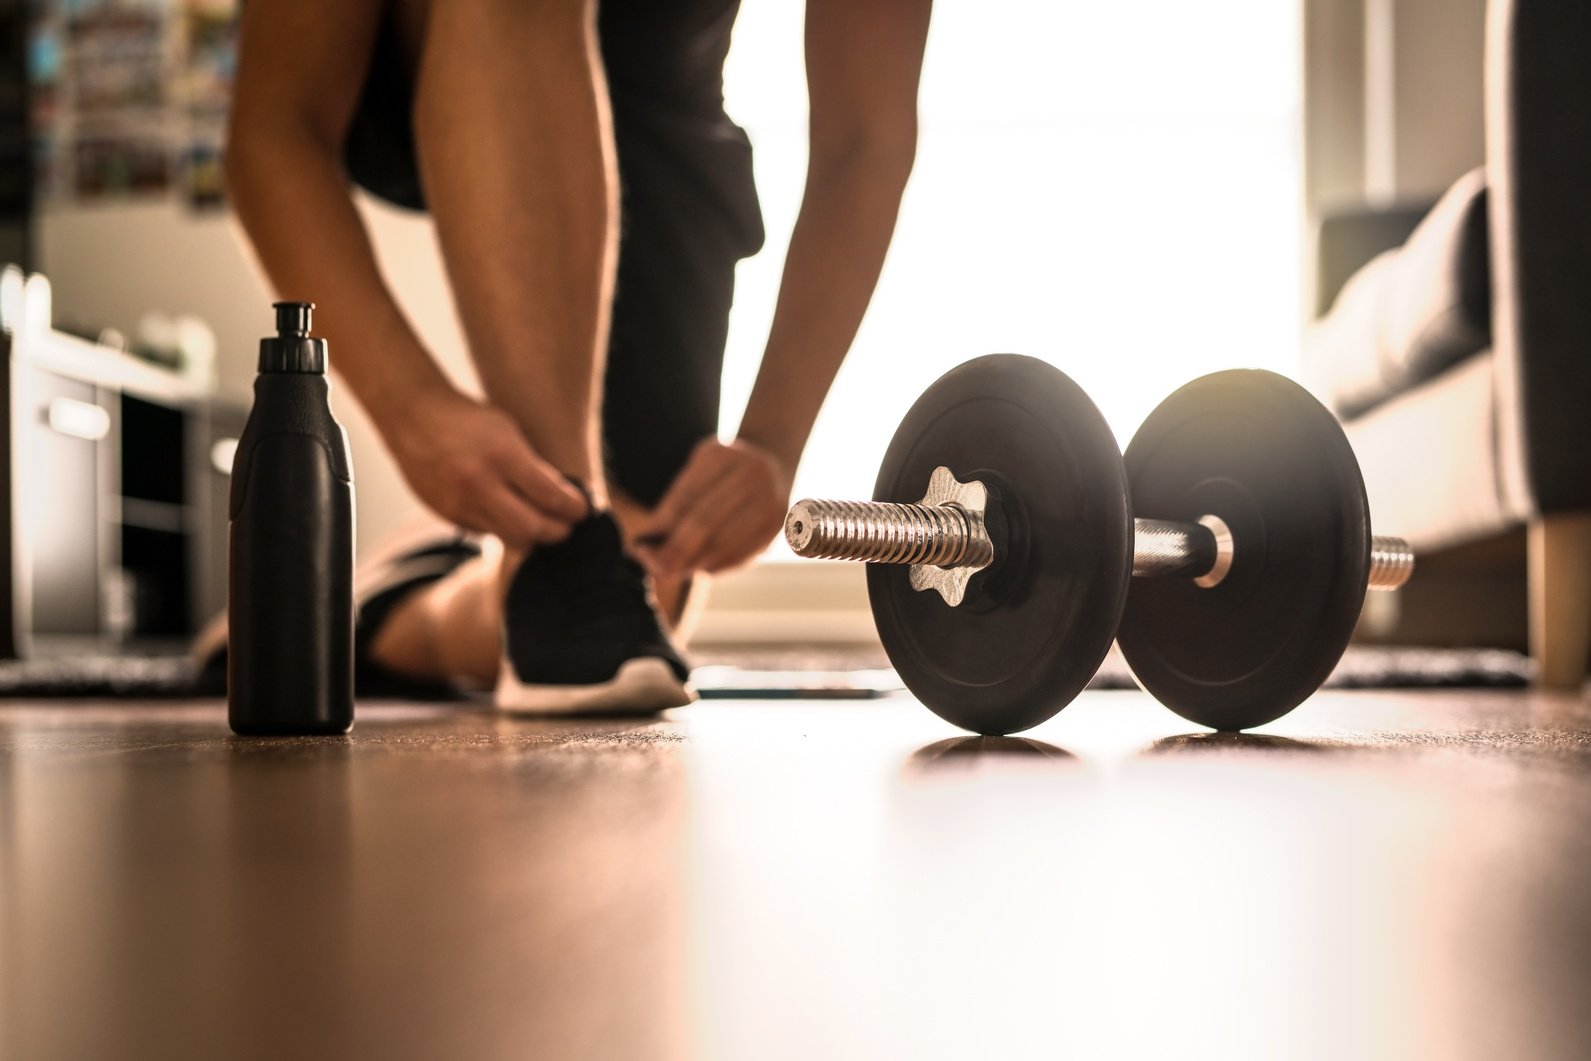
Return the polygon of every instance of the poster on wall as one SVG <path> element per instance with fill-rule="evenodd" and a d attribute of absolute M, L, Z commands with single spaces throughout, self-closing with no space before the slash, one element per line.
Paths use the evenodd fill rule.
<path fill-rule="evenodd" d="M 171 161 L 169 144 L 163 133 L 141 131 L 135 128 L 107 127 L 98 131 L 80 130 L 74 141 L 71 161 L 74 177 L 74 191 L 78 199 L 87 201 L 110 198 L 144 197 L 165 194 L 171 187 Z"/>
<path fill-rule="evenodd" d="M 29 124 L 32 131 L 34 167 L 34 197 L 36 201 L 46 201 L 57 196 L 62 166 L 59 134 L 62 90 L 61 83 L 62 57 L 62 20 L 57 13 L 44 8 L 33 21 L 29 36 L 27 57 L 29 105 Z"/>
<path fill-rule="evenodd" d="M 221 162 L 234 73 L 239 6 L 236 0 L 45 0 L 37 5 L 29 55 L 36 182 L 41 198 L 89 202 L 176 196 L 192 209 L 213 210 L 225 204 Z"/>
<path fill-rule="evenodd" d="M 238 15 L 236 0 L 186 0 L 183 12 L 183 46 L 179 91 L 191 119 L 198 124 L 224 125 L 230 103 L 235 71 Z"/>
<path fill-rule="evenodd" d="M 183 201 L 191 210 L 202 211 L 220 209 L 225 203 L 223 160 L 226 124 L 235 76 L 238 15 L 237 0 L 184 0 L 179 95 L 185 108 L 187 126 L 181 150 L 179 168 Z"/>
<path fill-rule="evenodd" d="M 67 4 L 66 32 L 67 48 L 65 68 L 70 86 L 70 99 L 79 119 L 124 119 L 130 115 L 158 113 L 168 102 L 167 60 L 170 41 L 168 13 L 160 0 L 105 0 L 95 3 L 81 2 Z"/>
<path fill-rule="evenodd" d="M 220 209 L 225 203 L 222 137 L 219 132 L 208 138 L 196 135 L 183 150 L 180 166 L 183 200 L 190 209 L 201 211 Z"/>

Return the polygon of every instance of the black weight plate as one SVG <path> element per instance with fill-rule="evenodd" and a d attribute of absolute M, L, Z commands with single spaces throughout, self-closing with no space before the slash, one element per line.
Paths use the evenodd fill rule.
<path fill-rule="evenodd" d="M 1134 578 L 1118 635 L 1120 646 L 1140 686 L 1189 721 L 1224 731 L 1251 728 L 1283 716 L 1318 689 L 1342 655 L 1360 613 L 1368 576 L 1370 529 L 1364 481 L 1346 438 L 1333 416 L 1301 386 L 1269 371 L 1236 370 L 1208 375 L 1183 386 L 1149 415 L 1124 454 L 1134 512 L 1143 518 L 1190 521 L 1211 513 L 1228 523 L 1234 542 L 1232 567 L 1219 585 L 1203 589 L 1187 578 Z"/>
<path fill-rule="evenodd" d="M 934 468 L 945 465 L 962 482 L 981 480 L 991 492 L 989 525 L 997 560 L 971 579 L 963 604 L 951 608 L 936 591 L 913 591 L 905 565 L 868 565 L 867 578 L 873 614 L 885 649 L 908 689 L 941 718 L 977 733 L 998 736 L 1030 728 L 1054 715 L 1082 690 L 1108 651 L 1125 599 L 1130 573 L 1131 516 L 1120 452 L 1108 425 L 1084 392 L 1063 373 L 1042 361 L 1017 355 L 990 355 L 965 363 L 942 376 L 911 407 L 888 447 L 875 488 L 875 500 L 905 502 L 921 501 Z"/>

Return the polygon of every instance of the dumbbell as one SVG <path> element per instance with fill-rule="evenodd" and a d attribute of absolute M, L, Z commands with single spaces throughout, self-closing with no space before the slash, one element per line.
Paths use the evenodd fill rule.
<path fill-rule="evenodd" d="M 1202 377 L 1179 389 L 1151 413 L 1122 454 L 1099 409 L 1065 373 L 1038 359 L 1004 353 L 974 359 L 941 376 L 911 407 L 886 450 L 871 502 L 799 500 L 786 516 L 785 537 L 800 556 L 866 561 L 870 602 L 883 646 L 908 689 L 938 716 L 977 733 L 1003 735 L 1031 728 L 1056 714 L 1086 686 L 1116 639 L 1138 684 L 1183 718 L 1219 730 L 1242 730 L 1280 718 L 1318 689 L 1345 651 L 1368 588 L 1395 589 L 1412 574 L 1413 552 L 1401 538 L 1372 537 L 1364 482 L 1348 441 L 1334 417 L 1302 387 L 1273 372 L 1237 369 Z"/>

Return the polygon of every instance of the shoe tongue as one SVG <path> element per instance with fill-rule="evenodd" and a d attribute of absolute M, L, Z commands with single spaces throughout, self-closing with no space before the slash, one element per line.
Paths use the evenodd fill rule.
<path fill-rule="evenodd" d="M 622 536 L 616 522 L 610 513 L 598 513 L 575 525 L 566 541 L 556 548 L 563 556 L 551 563 L 553 584 L 574 595 L 568 602 L 578 610 L 589 605 L 611 610 L 615 615 L 628 614 L 631 599 L 644 600 L 646 595 L 643 569 L 625 552 Z"/>
<path fill-rule="evenodd" d="M 557 593 L 581 593 L 598 587 L 633 587 L 636 592 L 644 592 L 644 574 L 640 566 L 625 553 L 619 529 L 611 514 L 601 512 L 575 524 L 563 542 L 533 548 L 511 580 L 507 591 L 510 600 L 536 586 L 553 588 Z"/>
<path fill-rule="evenodd" d="M 572 528 L 568 542 L 575 551 L 586 553 L 623 553 L 622 539 L 618 526 L 610 512 L 600 512 L 592 515 Z"/>
<path fill-rule="evenodd" d="M 565 541 L 542 552 L 543 563 L 577 579 L 589 578 L 592 574 L 624 569 L 633 563 L 625 552 L 619 529 L 611 513 L 598 513 L 574 525 Z"/>

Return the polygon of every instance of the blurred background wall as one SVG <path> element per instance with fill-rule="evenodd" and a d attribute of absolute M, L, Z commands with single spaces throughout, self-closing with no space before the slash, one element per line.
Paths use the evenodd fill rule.
<path fill-rule="evenodd" d="M 181 203 L 163 201 L 44 206 L 36 221 L 37 266 L 54 284 L 57 315 L 64 323 L 109 324 L 132 334 L 142 316 L 150 311 L 199 314 L 215 329 L 218 345 L 218 384 L 222 394 L 247 402 L 253 381 L 258 339 L 272 327 L 269 305 L 272 298 L 234 221 L 222 212 L 194 215 Z M 401 293 L 405 309 L 437 355 L 462 381 L 470 378 L 428 220 L 366 200 L 363 208 L 390 283 Z M 367 550 L 419 510 L 358 405 L 334 385 L 335 410 L 349 431 L 357 477 L 359 547 Z"/>
<path fill-rule="evenodd" d="M 939 373 L 976 354 L 1014 349 L 1053 360 L 1090 389 L 1124 440 L 1159 398 L 1198 372 L 1244 363 L 1291 371 L 1296 361 L 1301 266 L 1299 12 L 1273 0 L 1233 0 L 1197 8 L 1171 0 L 1136 5 L 1070 4 L 1051 7 L 1003 0 L 975 7 L 938 5 L 922 82 L 922 148 L 895 245 L 872 310 L 820 422 L 797 486 L 798 493 L 868 493 L 873 462 L 854 455 L 881 453 L 907 403 Z M 51 275 L 61 318 L 130 331 L 149 309 L 197 314 L 212 323 L 219 340 L 221 390 L 245 398 L 268 296 L 224 207 L 196 211 L 180 194 L 82 196 L 58 189 L 38 202 L 32 266 Z M 752 2 L 743 9 L 726 78 L 730 111 L 752 132 L 770 237 L 767 249 L 740 270 L 725 382 L 724 431 L 733 431 L 756 368 L 805 174 L 805 109 L 800 6 Z M 442 360 L 463 379 L 469 375 L 426 220 L 365 203 L 384 267 L 405 306 Z M 110 11 L 155 11 L 178 21 L 228 16 L 228 0 L 49 0 L 42 9 L 54 17 L 58 103 L 69 110 L 79 24 Z M 360 539 L 367 547 L 415 509 L 351 401 L 342 401 L 360 477 Z M 186 63 L 180 39 L 169 62 Z M 82 137 L 82 120 L 62 133 Z"/>
<path fill-rule="evenodd" d="M 1482 65 L 1486 0 L 1304 0 L 1305 200 L 1310 213 L 1334 204 L 1434 199 L 1458 177 L 1483 162 Z"/>

